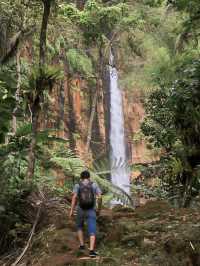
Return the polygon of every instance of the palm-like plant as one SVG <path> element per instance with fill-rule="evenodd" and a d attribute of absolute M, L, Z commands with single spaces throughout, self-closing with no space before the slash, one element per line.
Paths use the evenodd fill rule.
<path fill-rule="evenodd" d="M 134 205 L 133 201 L 130 195 L 125 192 L 124 190 L 117 186 L 113 184 L 108 180 L 106 176 L 112 172 L 109 168 L 109 161 L 105 159 L 100 162 L 101 163 L 96 163 L 92 168 L 88 168 L 91 174 L 92 180 L 96 181 L 98 183 L 105 193 L 110 194 L 110 199 L 114 199 L 120 203 L 127 206 L 127 205 L 133 207 Z M 72 185 L 73 184 L 77 181 L 78 183 L 80 174 L 84 169 L 86 169 L 85 163 L 72 152 L 70 151 L 66 151 L 64 157 L 58 156 L 52 157 L 51 161 L 57 165 L 62 168 L 67 176 L 72 178 L 73 183 L 71 184 L 70 182 L 70 189 L 72 189 Z"/>

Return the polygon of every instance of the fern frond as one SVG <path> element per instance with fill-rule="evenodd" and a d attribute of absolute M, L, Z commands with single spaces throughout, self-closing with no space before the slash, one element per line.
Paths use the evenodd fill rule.
<path fill-rule="evenodd" d="M 80 159 L 76 157 L 71 156 L 70 158 L 70 156 L 66 158 L 59 157 L 55 157 L 51 159 L 51 163 L 52 162 L 59 166 L 63 168 L 66 173 L 67 174 L 71 176 L 76 176 L 77 178 L 80 174 L 82 170 L 83 171 L 85 167 L 83 161 Z"/>
<path fill-rule="evenodd" d="M 91 174 L 93 179 L 103 188 L 107 190 L 112 194 L 114 199 L 118 200 L 124 204 L 122 205 L 127 205 L 133 207 L 134 207 L 134 204 L 132 199 L 131 196 L 122 189 L 119 187 L 113 184 L 109 181 L 101 177 L 97 174 L 92 172 Z"/>
<path fill-rule="evenodd" d="M 46 65 L 41 68 L 37 67 L 33 68 L 29 78 L 28 80 L 29 80 L 28 84 L 24 87 L 24 91 L 23 89 L 24 94 L 30 93 L 35 94 L 38 89 L 43 90 L 47 89 L 51 89 L 53 83 L 57 82 L 57 81 L 62 79 L 64 75 L 62 70 L 59 67 Z M 39 80 L 41 81 L 42 79 L 42 88 L 38 88 L 37 85 Z"/>
<path fill-rule="evenodd" d="M 28 136 L 27 135 L 31 134 L 32 130 L 32 126 L 31 123 L 24 123 L 24 124 L 17 128 L 16 135 L 15 133 L 16 137 Z"/>

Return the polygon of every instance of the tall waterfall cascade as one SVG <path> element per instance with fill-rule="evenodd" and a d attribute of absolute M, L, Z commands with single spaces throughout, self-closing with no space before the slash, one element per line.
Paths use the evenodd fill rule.
<path fill-rule="evenodd" d="M 130 192 L 130 176 L 129 171 L 127 167 L 127 160 L 125 144 L 124 123 L 124 119 L 122 101 L 122 94 L 120 89 L 118 85 L 118 74 L 117 70 L 114 65 L 114 57 L 111 50 L 110 55 L 109 67 L 110 81 L 110 141 L 111 149 L 110 153 L 111 165 L 111 179 L 112 183 L 120 188 L 129 194 Z"/>

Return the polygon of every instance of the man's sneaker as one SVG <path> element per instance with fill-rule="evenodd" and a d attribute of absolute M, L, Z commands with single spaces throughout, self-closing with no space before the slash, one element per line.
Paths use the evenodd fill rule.
<path fill-rule="evenodd" d="M 80 251 L 84 251 L 85 250 L 85 246 L 84 245 L 80 245 L 79 248 Z"/>
<path fill-rule="evenodd" d="M 90 250 L 89 255 L 91 258 L 96 258 L 94 257 L 98 256 L 98 253 L 93 250 Z"/>

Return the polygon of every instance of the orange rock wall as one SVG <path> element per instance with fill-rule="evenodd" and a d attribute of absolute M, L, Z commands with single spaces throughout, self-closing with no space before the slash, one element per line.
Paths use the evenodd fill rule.
<path fill-rule="evenodd" d="M 39 128 L 42 129 L 46 128 L 55 129 L 57 137 L 69 140 L 69 147 L 73 150 L 85 160 L 102 158 L 109 146 L 108 133 L 105 127 L 108 116 L 109 109 L 105 106 L 107 99 L 105 102 L 106 94 L 110 93 L 105 88 L 105 86 L 98 91 L 98 98 L 92 130 L 91 148 L 89 154 L 86 151 L 86 145 L 88 133 L 89 121 L 91 113 L 93 99 L 95 88 L 91 88 L 84 80 L 77 75 L 72 77 L 68 73 L 67 67 L 64 62 L 64 80 L 55 85 L 49 97 L 48 104 L 44 106 L 41 112 L 39 122 Z M 133 140 L 135 135 L 140 131 L 140 126 L 145 115 L 144 107 L 142 103 L 143 97 L 139 90 L 134 89 L 134 90 L 123 91 L 123 100 L 125 124 L 125 131 L 128 155 L 130 163 L 145 163 L 154 161 L 159 159 L 158 155 L 155 154 L 147 149 L 147 144 L 144 138 L 136 141 Z M 27 42 L 21 52 L 21 56 L 28 59 L 28 61 L 32 62 L 32 46 L 30 42 Z"/>
<path fill-rule="evenodd" d="M 91 147 L 89 154 L 86 151 L 86 146 L 88 131 L 89 121 L 91 113 L 92 97 L 93 95 L 85 82 L 77 77 L 69 81 L 65 80 L 63 86 L 56 86 L 53 90 L 50 97 L 50 104 L 48 107 L 48 112 L 41 115 L 42 116 L 40 120 L 42 124 L 40 128 L 44 127 L 51 128 L 57 128 L 56 132 L 57 136 L 65 139 L 69 139 L 71 147 L 82 159 L 86 160 L 97 159 L 104 155 L 109 142 L 106 138 L 105 119 L 105 111 L 103 101 L 104 96 L 103 91 L 99 92 L 92 132 Z M 128 155 L 130 163 L 148 163 L 159 159 L 159 156 L 152 151 L 147 149 L 147 143 L 144 138 L 134 141 L 134 136 L 140 132 L 140 126 L 144 118 L 145 114 L 144 108 L 142 102 L 142 96 L 139 91 L 125 92 L 123 94 L 124 117 L 125 121 L 125 131 Z M 62 94 L 63 99 L 62 104 L 60 98 Z M 48 118 L 44 117 L 48 114 Z M 62 89 L 62 93 L 59 91 Z"/>
<path fill-rule="evenodd" d="M 104 153 L 105 143 L 104 111 L 103 104 L 103 94 L 100 90 L 98 97 L 98 101 L 93 122 L 91 145 L 92 147 L 88 153 L 86 150 L 86 145 L 89 127 L 89 123 L 92 105 L 92 99 L 94 95 L 94 91 L 87 87 L 87 83 L 78 76 L 68 80 L 66 72 L 65 81 L 55 86 L 50 94 L 49 102 L 44 112 L 41 112 L 39 126 L 40 129 L 48 128 L 55 129 L 56 136 L 68 140 L 70 148 L 84 160 L 92 160 L 94 151 L 96 148 L 96 154 Z M 98 128 L 98 132 L 96 132 L 96 128 Z"/>
<path fill-rule="evenodd" d="M 147 163 L 158 160 L 159 156 L 153 151 L 149 150 L 147 147 L 147 142 L 144 137 L 144 136 L 138 139 L 137 141 L 134 141 L 134 137 L 137 133 L 138 134 L 142 135 L 140 127 L 143 120 L 145 116 L 145 112 L 144 107 L 142 102 L 143 102 L 144 97 L 139 90 L 135 90 L 131 91 L 123 92 L 123 104 L 124 108 L 125 126 L 125 133 L 126 137 L 128 154 L 130 163 Z"/>

